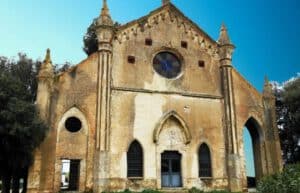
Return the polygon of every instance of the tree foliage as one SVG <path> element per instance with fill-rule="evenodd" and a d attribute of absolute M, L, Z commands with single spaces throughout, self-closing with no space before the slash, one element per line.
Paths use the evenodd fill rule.
<path fill-rule="evenodd" d="M 97 51 L 98 49 L 98 44 L 96 32 L 96 25 L 97 19 L 96 17 L 87 29 L 87 31 L 83 38 L 84 45 L 83 50 L 88 56 Z"/>
<path fill-rule="evenodd" d="M 284 84 L 283 88 L 279 88 L 279 87 L 275 85 L 276 107 L 276 111 L 278 120 L 279 134 L 281 142 L 281 146 L 283 153 L 283 157 L 285 164 L 296 163 L 300 161 L 300 76 Z"/>
<path fill-rule="evenodd" d="M 95 52 L 98 51 L 98 41 L 96 33 L 97 21 L 98 18 L 94 18 L 91 24 L 90 25 L 87 29 L 87 31 L 83 38 L 83 44 L 84 42 L 83 51 L 89 56 Z M 117 29 L 121 24 L 117 22 L 114 23 L 114 28 Z"/>
<path fill-rule="evenodd" d="M 19 54 L 17 61 L 9 60 L 4 57 L 0 57 L 0 171 L 0 175 L 3 183 L 2 188 L 3 193 L 9 192 L 11 180 L 13 178 L 13 192 L 18 192 L 19 188 L 19 179 L 27 176 L 29 167 L 32 163 L 33 159 L 33 151 L 42 141 L 46 134 L 47 128 L 44 124 L 38 117 L 34 103 L 36 96 L 37 85 L 36 76 L 40 67 L 41 63 L 30 59 L 24 54 Z"/>
<path fill-rule="evenodd" d="M 295 165 L 290 165 L 284 168 L 283 172 L 264 177 L 258 184 L 257 188 L 259 193 L 300 193 L 300 164 L 293 164 Z"/>

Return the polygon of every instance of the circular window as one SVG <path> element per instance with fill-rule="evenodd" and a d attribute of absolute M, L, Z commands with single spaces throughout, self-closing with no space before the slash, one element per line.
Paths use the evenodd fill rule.
<path fill-rule="evenodd" d="M 66 120 L 65 125 L 65 127 L 68 131 L 73 132 L 77 132 L 81 129 L 82 125 L 81 121 L 78 118 L 74 117 L 70 117 Z"/>
<path fill-rule="evenodd" d="M 156 72 L 162 76 L 169 79 L 177 77 L 180 74 L 182 66 L 180 61 L 176 55 L 172 53 L 168 52 L 159 52 L 154 58 L 153 62 L 153 66 Z"/>

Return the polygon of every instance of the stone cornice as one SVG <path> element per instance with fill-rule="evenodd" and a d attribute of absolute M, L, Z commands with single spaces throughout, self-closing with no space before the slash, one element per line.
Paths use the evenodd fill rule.
<path fill-rule="evenodd" d="M 139 93 L 146 93 L 157 94 L 174 95 L 179 95 L 188 97 L 199 98 L 213 99 L 216 100 L 223 99 L 223 96 L 215 95 L 205 94 L 190 92 L 171 91 L 164 91 L 154 90 L 144 89 L 136 88 L 120 87 L 116 87 L 112 86 L 111 89 L 111 90 L 116 91 L 134 92 Z"/>

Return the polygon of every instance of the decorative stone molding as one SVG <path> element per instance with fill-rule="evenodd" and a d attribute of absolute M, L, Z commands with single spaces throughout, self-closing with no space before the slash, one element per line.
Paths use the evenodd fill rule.
<path fill-rule="evenodd" d="M 172 110 L 165 114 L 163 116 L 156 125 L 154 131 L 153 135 L 153 139 L 154 143 L 157 143 L 159 138 L 159 134 L 161 133 L 163 126 L 166 121 L 167 120 L 171 117 L 173 117 L 177 119 L 180 123 L 182 127 L 182 131 L 184 135 L 183 134 L 184 139 L 184 143 L 186 144 L 190 143 L 191 139 L 191 134 L 189 129 L 184 120 L 178 114 L 178 113 Z"/>
<path fill-rule="evenodd" d="M 212 56 L 216 58 L 218 57 L 218 48 L 217 43 L 204 32 L 194 23 L 188 19 L 178 10 L 171 4 L 169 4 L 164 7 L 160 8 L 146 16 L 132 22 L 126 24 L 120 27 L 116 33 L 114 39 L 120 44 L 133 38 L 139 34 L 144 32 L 148 29 L 163 22 L 167 22 L 176 23 L 179 29 L 183 29 L 189 39 L 198 44 L 201 50 L 207 52 Z"/>

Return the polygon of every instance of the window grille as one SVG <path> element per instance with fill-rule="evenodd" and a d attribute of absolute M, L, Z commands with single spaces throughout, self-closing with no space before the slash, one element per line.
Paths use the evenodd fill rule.
<path fill-rule="evenodd" d="M 206 144 L 202 144 L 199 149 L 198 155 L 199 159 L 199 177 L 212 177 L 211 161 L 211 157 L 209 148 Z"/>
<path fill-rule="evenodd" d="M 127 176 L 130 177 L 143 177 L 143 151 L 141 146 L 138 141 L 133 141 L 130 146 L 127 153 Z"/>

